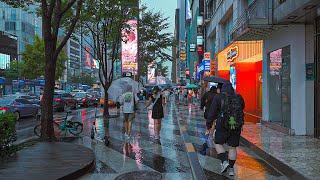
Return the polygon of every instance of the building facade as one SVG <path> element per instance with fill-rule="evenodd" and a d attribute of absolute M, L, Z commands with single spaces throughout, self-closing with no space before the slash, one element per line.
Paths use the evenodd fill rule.
<path fill-rule="evenodd" d="M 261 123 L 289 134 L 301 135 L 320 136 L 320 94 L 318 93 L 320 72 L 319 64 L 320 10 L 320 2 L 316 0 L 301 0 L 297 1 L 279 0 L 204 0 L 205 11 L 203 15 L 203 22 L 205 26 L 204 35 L 204 52 L 209 52 L 211 61 L 216 63 L 213 75 L 218 75 L 231 81 L 237 92 L 243 96 L 247 105 L 245 113 L 262 118 Z M 198 0 L 191 0 L 193 17 L 202 15 L 197 12 L 202 2 Z M 192 30 L 185 27 L 191 43 L 198 35 Z M 194 28 L 193 22 L 191 21 L 189 26 Z M 192 52 L 188 58 L 194 59 Z"/>
<path fill-rule="evenodd" d="M 32 44 L 34 41 L 34 36 L 37 35 L 41 37 L 42 37 L 42 25 L 41 18 L 36 16 L 36 6 L 34 5 L 29 6 L 31 12 L 35 12 L 33 13 L 29 13 L 26 11 L 20 8 L 14 8 L 6 4 L 7 3 L 0 2 L 0 30 L 14 35 L 17 37 L 17 43 L 18 41 L 17 48 L 18 46 L 17 51 L 18 60 L 22 60 L 21 53 L 25 51 L 25 46 L 28 44 Z"/>

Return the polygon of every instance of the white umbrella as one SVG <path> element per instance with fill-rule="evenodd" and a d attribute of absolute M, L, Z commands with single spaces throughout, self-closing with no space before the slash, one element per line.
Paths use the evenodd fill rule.
<path fill-rule="evenodd" d="M 116 102 L 118 99 L 118 97 L 127 92 L 131 91 L 135 93 L 138 93 L 140 89 L 139 88 L 139 83 L 130 78 L 126 78 L 121 78 L 114 81 L 112 83 L 108 90 L 109 100 Z"/>

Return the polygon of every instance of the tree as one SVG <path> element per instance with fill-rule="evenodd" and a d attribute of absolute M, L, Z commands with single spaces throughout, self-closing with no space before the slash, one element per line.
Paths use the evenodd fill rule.
<path fill-rule="evenodd" d="M 24 62 L 20 62 L 14 61 L 10 64 L 10 68 L 6 70 L 5 71 L 5 77 L 8 79 L 24 79 L 25 76 L 23 72 L 24 72 L 25 64 Z"/>
<path fill-rule="evenodd" d="M 34 41 L 34 43 L 30 45 L 26 45 L 26 49 L 22 54 L 23 58 L 25 62 L 25 65 L 23 69 L 23 73 L 25 78 L 28 79 L 35 79 L 41 76 L 45 76 L 45 55 L 44 48 L 45 50 L 45 45 L 44 41 L 39 38 L 41 37 L 35 36 Z M 66 69 L 65 64 L 66 60 L 68 59 L 67 55 L 65 51 L 61 51 L 58 56 L 56 70 L 55 78 L 56 80 L 60 78 L 63 74 L 64 70 Z"/>
<path fill-rule="evenodd" d="M 28 9 L 28 6 L 34 4 L 39 5 L 39 13 L 42 17 L 42 33 L 44 40 L 45 48 L 45 78 L 46 88 L 44 89 L 44 93 L 42 105 L 41 128 L 41 139 L 49 141 L 55 141 L 56 139 L 54 134 L 53 121 L 53 103 L 55 80 L 56 69 L 58 56 L 62 49 L 65 45 L 73 32 L 77 22 L 80 16 L 80 11 L 84 0 L 25 0 L 21 1 L 13 0 L 0 0 L 1 1 L 13 6 Z M 65 34 L 65 35 L 60 43 L 58 43 L 58 33 L 61 27 Z"/>
<path fill-rule="evenodd" d="M 121 42 L 125 40 L 126 32 L 130 31 L 130 27 L 128 27 L 127 22 L 128 20 L 136 18 L 138 15 L 138 0 L 86 0 L 83 9 L 81 13 L 80 22 L 78 29 L 81 34 L 92 38 L 92 42 L 88 43 L 93 51 L 93 53 L 89 52 L 99 62 L 99 77 L 101 85 L 104 89 L 105 98 L 105 102 L 108 102 L 108 90 L 114 78 L 114 64 L 116 60 L 120 58 L 120 52 Z M 109 103 L 105 103 L 103 115 L 105 117 L 109 117 L 108 104 Z"/>
<path fill-rule="evenodd" d="M 152 62 L 163 67 L 162 64 L 167 61 L 172 61 L 172 56 L 166 53 L 175 43 L 174 43 L 172 34 L 165 32 L 169 28 L 170 24 L 167 21 L 169 17 L 165 18 L 161 12 L 154 12 L 149 10 L 144 6 L 141 11 L 141 16 L 139 23 L 139 75 L 145 76 L 148 68 L 148 65 Z"/>
<path fill-rule="evenodd" d="M 159 77 L 160 76 L 166 77 L 168 74 L 168 67 L 166 66 L 162 63 L 158 63 L 155 68 L 156 73 Z"/>
<path fill-rule="evenodd" d="M 89 75 L 85 75 L 81 76 L 78 76 L 74 78 L 70 78 L 70 82 L 79 83 L 85 85 L 92 86 L 94 86 L 92 85 L 96 83 L 96 79 L 93 77 Z"/>

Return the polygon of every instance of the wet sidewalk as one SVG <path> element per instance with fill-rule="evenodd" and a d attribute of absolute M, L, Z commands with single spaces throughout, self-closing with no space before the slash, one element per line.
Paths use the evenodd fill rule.
<path fill-rule="evenodd" d="M 261 156 L 267 161 L 275 167 L 276 167 L 285 174 L 292 179 L 301 179 L 303 176 L 309 179 L 320 179 L 320 155 L 319 151 L 320 147 L 320 140 L 313 138 L 305 136 L 290 136 L 267 127 L 262 125 L 253 124 L 245 125 L 244 130 L 242 134 L 242 142 L 248 146 L 252 150 Z"/>
<path fill-rule="evenodd" d="M 115 179 L 128 178 L 129 174 L 133 176 L 139 177 L 139 173 L 154 172 L 154 180 L 160 177 L 163 179 L 188 180 L 194 179 L 194 171 L 198 170 L 193 167 L 195 162 L 198 166 L 206 179 L 287 179 L 286 177 L 245 146 L 239 146 L 239 157 L 236 163 L 236 177 L 230 177 L 225 174 L 220 174 L 220 162 L 217 158 L 217 154 L 213 146 L 212 141 L 206 139 L 205 133 L 206 129 L 202 113 L 199 108 L 192 105 L 186 106 L 177 106 L 172 101 L 165 109 L 165 116 L 162 121 L 162 127 L 160 137 L 160 141 L 154 140 L 153 121 L 151 117 L 151 112 L 145 109 L 145 103 L 140 103 L 132 129 L 132 138 L 128 140 L 124 137 L 123 115 L 121 113 L 119 118 L 114 118 L 107 120 L 103 120 L 102 117 L 94 118 L 93 113 L 84 112 L 80 114 L 78 120 L 84 123 L 84 128 L 83 137 L 73 142 L 74 143 L 86 146 L 94 151 L 96 158 L 96 167 L 95 171 L 84 176 L 80 179 Z M 107 133 L 110 137 L 110 144 L 106 146 L 98 140 L 91 140 L 90 137 L 91 126 L 94 121 L 102 138 Z M 204 142 L 208 142 L 208 149 L 203 147 Z M 190 160 L 190 152 L 195 156 Z M 188 139 L 187 144 L 184 139 Z M 183 122 L 183 126 L 179 125 Z"/>
<path fill-rule="evenodd" d="M 79 145 L 61 142 L 51 143 L 43 142 L 39 142 L 39 143 L 21 150 L 11 157 L 8 158 L 1 161 L 0 166 L 0 179 L 9 179 L 13 180 L 28 179 L 46 179 L 50 180 L 57 179 L 75 179 L 89 172 L 94 168 L 95 164 L 95 159 L 94 154 L 91 149 Z"/>

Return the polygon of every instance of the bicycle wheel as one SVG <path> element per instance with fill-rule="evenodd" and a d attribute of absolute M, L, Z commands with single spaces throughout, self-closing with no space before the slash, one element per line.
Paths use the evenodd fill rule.
<path fill-rule="evenodd" d="M 38 126 L 35 126 L 34 130 L 35 136 L 36 134 L 39 138 L 41 135 L 41 125 L 36 125 Z"/>
<path fill-rule="evenodd" d="M 74 135 L 76 135 L 80 134 L 83 130 L 83 124 L 79 122 L 70 122 L 70 125 L 76 129 L 70 130 L 69 131 L 70 133 Z"/>

